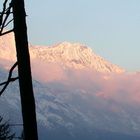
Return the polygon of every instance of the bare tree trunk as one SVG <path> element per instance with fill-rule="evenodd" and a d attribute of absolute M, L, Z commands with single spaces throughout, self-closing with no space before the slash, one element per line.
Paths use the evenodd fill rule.
<path fill-rule="evenodd" d="M 16 46 L 17 56 L 18 66 L 19 80 L 20 92 L 22 109 L 23 121 L 24 130 L 24 134 L 25 140 L 38 140 L 37 129 L 36 114 L 35 105 L 35 101 L 33 93 L 32 81 L 30 65 L 30 59 L 28 45 L 27 31 L 26 20 L 25 18 L 26 16 L 24 5 L 24 0 L 13 0 L 12 3 L 13 8 L 14 24 L 14 30 Z"/>

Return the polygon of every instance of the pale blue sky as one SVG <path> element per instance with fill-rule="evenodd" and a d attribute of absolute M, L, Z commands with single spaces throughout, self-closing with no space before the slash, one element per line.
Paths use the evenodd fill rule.
<path fill-rule="evenodd" d="M 102 56 L 113 63 L 117 64 L 121 66 L 130 71 L 140 70 L 140 0 L 25 0 L 28 17 L 27 18 L 28 23 L 29 41 L 34 44 L 47 45 L 53 44 L 65 41 L 74 42 L 79 42 L 87 45 L 93 49 L 96 53 Z"/>

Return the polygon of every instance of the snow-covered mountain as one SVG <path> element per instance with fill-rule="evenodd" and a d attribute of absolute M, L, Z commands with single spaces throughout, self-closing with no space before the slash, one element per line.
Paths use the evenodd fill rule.
<path fill-rule="evenodd" d="M 101 57 L 95 54 L 91 49 L 84 45 L 78 43 L 74 43 L 64 42 L 59 44 L 47 47 L 48 46 L 31 46 L 30 49 L 31 59 L 34 59 L 42 61 L 46 63 L 56 63 L 63 67 L 68 67 L 78 69 L 90 69 L 94 71 L 103 72 L 109 72 L 122 73 L 124 70 L 121 68 L 117 66 L 112 64 Z M 0 38 L 0 50 L 1 48 L 0 54 L 0 58 L 2 59 L 13 60 L 17 59 L 15 57 L 16 55 L 15 50 L 15 46 L 13 34 L 10 34 Z"/>
<path fill-rule="evenodd" d="M 31 50 L 31 57 L 35 58 L 36 59 L 40 59 L 47 62 L 51 62 L 60 64 L 60 65 L 78 69 L 84 69 L 82 68 L 90 69 L 100 72 L 113 72 L 120 73 L 124 71 L 124 70 L 117 66 L 112 64 L 105 60 L 101 57 L 95 54 L 91 49 L 84 45 L 77 43 L 72 43 L 65 42 L 49 47 L 32 47 Z"/>
<path fill-rule="evenodd" d="M 36 102 L 38 123 L 40 140 L 44 140 L 49 139 L 54 140 L 58 139 L 65 140 L 105 140 L 140 140 L 140 99 L 140 89 L 139 85 L 140 81 L 140 73 L 131 74 L 125 73 L 124 70 L 110 63 L 99 56 L 92 52 L 92 50 L 83 45 L 64 42 L 53 46 L 31 46 L 30 49 L 33 77 L 33 82 Z M 6 120 L 10 120 L 10 123 L 21 123 L 20 98 L 19 96 L 18 81 L 11 83 L 0 99 L 0 113 Z M 0 38 L 0 81 L 5 81 L 10 65 L 14 63 L 16 54 L 15 54 L 13 34 Z M 16 70 L 14 74 L 17 74 Z"/>

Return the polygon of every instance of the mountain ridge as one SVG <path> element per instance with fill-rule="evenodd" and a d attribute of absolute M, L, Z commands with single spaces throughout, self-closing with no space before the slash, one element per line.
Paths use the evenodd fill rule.
<path fill-rule="evenodd" d="M 121 73 L 125 71 L 125 70 L 116 65 L 112 64 L 93 52 L 92 49 L 91 49 L 84 45 L 79 44 L 81 43 L 75 43 L 63 42 L 56 45 L 49 47 L 35 47 L 38 49 L 34 49 L 34 47 L 31 47 L 31 57 L 44 60 L 44 61 L 46 60 L 48 62 L 55 62 L 60 64 L 64 66 L 64 65 L 68 67 L 79 69 L 88 68 L 98 72 L 108 72 Z"/>
<path fill-rule="evenodd" d="M 85 45 L 79 43 L 75 43 L 63 42 L 58 44 L 50 46 L 34 46 L 30 45 L 30 48 L 29 46 L 31 60 L 39 60 L 46 63 L 58 64 L 63 67 L 65 68 L 84 69 L 90 69 L 94 71 L 106 73 L 106 72 L 121 73 L 125 71 L 125 70 L 116 65 L 112 64 L 93 52 L 91 48 L 89 48 Z M 11 61 L 15 61 L 16 59 L 16 55 L 14 39 L 13 33 L 12 33 L 0 38 L 0 45 L 1 49 L 0 54 L 0 58 L 3 59 Z"/>

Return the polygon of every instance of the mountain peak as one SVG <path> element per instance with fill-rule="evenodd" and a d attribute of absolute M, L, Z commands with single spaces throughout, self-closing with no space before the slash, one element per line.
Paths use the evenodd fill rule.
<path fill-rule="evenodd" d="M 66 42 L 67 41 L 60 43 L 53 46 L 51 47 L 56 48 L 57 48 L 57 49 L 65 51 L 65 50 L 70 51 L 76 51 L 80 52 L 85 51 L 89 51 L 91 54 L 92 50 L 85 45 L 84 45 L 80 43 L 74 43 Z"/>
<path fill-rule="evenodd" d="M 40 61 L 47 64 L 48 63 L 57 64 L 63 67 L 64 68 L 83 69 L 88 69 L 99 72 L 107 72 L 122 73 L 124 70 L 117 66 L 112 64 L 101 57 L 97 55 L 89 48 L 85 45 L 79 43 L 75 43 L 63 42 L 58 44 L 47 47 L 48 46 L 34 46 L 30 47 L 30 49 L 31 59 L 34 60 Z M 5 60 L 11 61 L 15 61 L 16 60 L 15 43 L 13 33 L 11 33 L 9 34 L 4 36 L 0 38 L 0 44 L 1 48 L 0 55 L 0 59 Z"/>
<path fill-rule="evenodd" d="M 48 47 L 35 47 L 36 49 L 33 47 L 31 52 L 35 52 L 31 55 L 38 60 L 40 59 L 46 62 L 47 63 L 55 63 L 59 64 L 64 67 L 79 69 L 89 69 L 100 72 L 111 72 L 120 73 L 124 71 L 124 70 L 115 65 L 114 65 L 109 62 L 105 60 L 101 57 L 95 54 L 91 49 L 86 46 L 79 43 L 74 43 L 64 42 Z"/>

